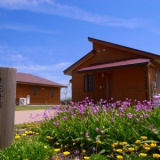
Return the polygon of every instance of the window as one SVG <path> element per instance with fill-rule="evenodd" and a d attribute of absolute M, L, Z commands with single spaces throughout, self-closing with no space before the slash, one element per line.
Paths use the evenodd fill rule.
<path fill-rule="evenodd" d="M 93 91 L 93 75 L 85 75 L 84 78 L 84 91 Z"/>
<path fill-rule="evenodd" d="M 84 91 L 87 91 L 87 80 L 88 76 L 86 74 L 84 77 Z"/>
<path fill-rule="evenodd" d="M 159 69 L 155 68 L 155 76 L 156 88 L 158 87 L 158 70 Z"/>
<path fill-rule="evenodd" d="M 88 75 L 88 91 L 93 91 L 93 75 Z"/>
<path fill-rule="evenodd" d="M 55 96 L 54 95 L 54 88 L 52 86 L 51 91 L 51 97 Z"/>
<path fill-rule="evenodd" d="M 37 86 L 33 86 L 33 95 L 36 95 L 36 92 Z"/>

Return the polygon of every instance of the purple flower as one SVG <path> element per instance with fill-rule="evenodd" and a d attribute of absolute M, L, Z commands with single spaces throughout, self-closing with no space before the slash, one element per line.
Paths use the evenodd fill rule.
<path fill-rule="evenodd" d="M 95 152 L 96 150 L 95 146 L 94 148 L 93 146 L 92 151 Z"/>
<path fill-rule="evenodd" d="M 53 123 L 57 128 L 59 126 L 59 122 L 57 121 L 53 122 Z"/>
<path fill-rule="evenodd" d="M 86 136 L 86 138 L 89 138 L 89 133 L 87 131 Z"/>
<path fill-rule="evenodd" d="M 127 115 L 130 120 L 133 116 L 133 114 L 129 113 L 127 114 L 129 115 Z"/>
<path fill-rule="evenodd" d="M 64 121 L 68 118 L 65 116 L 64 116 L 62 117 L 62 121 Z"/>
<path fill-rule="evenodd" d="M 44 111 L 43 116 L 45 119 L 49 117 L 48 116 L 46 112 L 45 113 Z"/>
<path fill-rule="evenodd" d="M 147 118 L 148 116 L 148 114 L 144 114 L 144 117 Z"/>
<path fill-rule="evenodd" d="M 101 132 L 99 133 L 104 134 L 104 131 L 102 130 L 99 131 Z"/>

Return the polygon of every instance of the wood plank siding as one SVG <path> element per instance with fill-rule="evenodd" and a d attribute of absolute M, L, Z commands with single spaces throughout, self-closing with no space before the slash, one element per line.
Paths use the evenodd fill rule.
<path fill-rule="evenodd" d="M 31 85 L 27 84 L 17 84 L 16 96 L 16 100 L 18 103 L 20 97 L 21 98 L 26 98 L 28 94 L 29 96 L 30 94 L 30 104 L 33 105 L 45 105 L 60 104 L 60 88 L 58 87 L 42 86 L 30 84 Z M 35 85 L 36 87 L 36 94 L 34 94 L 33 89 Z M 51 89 L 52 87 L 54 91 L 53 96 L 51 94 Z"/>
<path fill-rule="evenodd" d="M 87 54 L 87 58 L 83 57 L 71 66 L 64 71 L 64 73 L 72 76 L 72 101 L 82 101 L 85 97 L 89 97 L 96 102 L 101 99 L 110 99 L 112 96 L 114 100 L 123 100 L 127 98 L 141 100 L 141 101 L 146 99 L 151 100 L 154 93 L 160 94 L 160 56 L 155 54 L 135 49 L 115 44 L 95 39 L 88 38 L 91 43 L 92 41 L 93 46 L 92 51 Z M 90 91 L 83 88 L 86 82 L 84 82 L 84 77 L 88 77 L 92 75 L 93 81 L 93 90 Z M 153 91 L 153 87 L 156 83 L 156 85 Z M 144 64 L 142 60 L 144 60 Z"/>

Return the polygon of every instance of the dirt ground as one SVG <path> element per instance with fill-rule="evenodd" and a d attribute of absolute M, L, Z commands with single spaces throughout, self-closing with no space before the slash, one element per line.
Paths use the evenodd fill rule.
<path fill-rule="evenodd" d="M 44 110 L 28 110 L 30 111 L 26 110 L 28 111 L 15 111 L 15 124 L 19 124 L 33 122 L 36 120 L 41 120 L 44 112 L 46 111 Z"/>

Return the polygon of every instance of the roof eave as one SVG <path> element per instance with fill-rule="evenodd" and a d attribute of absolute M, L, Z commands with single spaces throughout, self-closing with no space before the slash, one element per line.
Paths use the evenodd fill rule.
<path fill-rule="evenodd" d="M 62 88 L 67 88 L 67 86 L 63 85 L 57 85 L 45 84 L 35 83 L 29 82 L 17 81 L 17 84 L 25 84 L 32 85 L 45 86 L 55 87 Z"/>
<path fill-rule="evenodd" d="M 77 67 L 87 60 L 93 56 L 94 52 L 92 49 L 90 52 L 77 61 L 72 65 L 65 70 L 63 71 L 65 75 L 70 75 L 71 76 L 72 75 L 72 71 Z"/>

